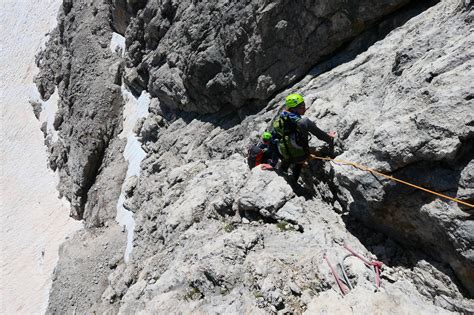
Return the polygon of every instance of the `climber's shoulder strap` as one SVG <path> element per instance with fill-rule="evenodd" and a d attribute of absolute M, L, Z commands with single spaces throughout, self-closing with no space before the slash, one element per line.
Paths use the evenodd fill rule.
<path fill-rule="evenodd" d="M 301 117 L 295 116 L 285 115 L 281 115 L 273 121 L 273 126 L 274 134 L 275 134 L 277 138 L 282 138 L 282 137 L 290 135 L 296 132 L 297 132 L 298 127 L 298 123 L 297 123 L 300 118 Z"/>

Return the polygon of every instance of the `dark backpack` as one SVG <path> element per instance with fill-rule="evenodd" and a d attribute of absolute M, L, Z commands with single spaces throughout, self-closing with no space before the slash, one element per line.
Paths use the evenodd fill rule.
<path fill-rule="evenodd" d="M 262 144 L 263 143 L 259 143 L 257 144 L 252 146 L 248 149 L 248 153 L 247 160 L 250 170 L 251 169 L 258 165 L 262 164 L 266 149 Z"/>

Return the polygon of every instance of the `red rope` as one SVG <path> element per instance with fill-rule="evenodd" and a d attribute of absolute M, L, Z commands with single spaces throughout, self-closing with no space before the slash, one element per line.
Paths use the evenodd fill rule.
<path fill-rule="evenodd" d="M 328 259 L 326 254 L 325 253 L 324 257 L 335 279 L 335 280 L 339 287 L 343 295 L 343 296 L 347 294 L 348 293 L 346 288 L 343 285 L 341 281 L 337 275 L 334 269 L 330 263 Z"/>
<path fill-rule="evenodd" d="M 367 266 L 373 266 L 375 271 L 376 277 L 376 287 L 379 288 L 380 288 L 380 269 L 383 265 L 383 263 L 379 261 L 374 260 L 370 262 L 368 260 L 361 256 L 350 248 L 345 244 L 344 243 L 344 248 L 348 250 L 351 254 L 363 261 Z"/>

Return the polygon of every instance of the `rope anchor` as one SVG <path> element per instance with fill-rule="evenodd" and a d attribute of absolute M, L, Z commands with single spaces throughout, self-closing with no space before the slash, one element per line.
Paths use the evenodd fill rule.
<path fill-rule="evenodd" d="M 344 282 L 341 279 L 325 254 L 324 257 L 337 284 L 343 296 L 350 292 L 349 291 L 353 289 L 353 286 L 349 279 L 346 272 L 346 268 L 344 262 L 346 258 L 353 256 L 362 260 L 365 265 L 371 269 L 374 273 L 375 282 L 375 286 L 378 290 L 381 285 L 380 274 L 383 263 L 375 260 L 369 261 L 365 258 L 358 254 L 350 248 L 345 244 L 343 247 L 351 253 L 344 256 L 344 257 L 338 265 L 340 267 Z"/>

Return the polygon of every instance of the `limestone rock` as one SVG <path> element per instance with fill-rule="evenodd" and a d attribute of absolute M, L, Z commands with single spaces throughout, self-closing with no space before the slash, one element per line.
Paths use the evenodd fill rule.
<path fill-rule="evenodd" d="M 127 164 L 123 157 L 122 153 L 125 145 L 125 141 L 121 139 L 114 139 L 107 152 L 98 175 L 88 194 L 88 200 L 85 206 L 83 217 L 87 225 L 99 227 L 104 225 L 106 221 L 115 219 L 117 210 L 117 201 L 121 192 L 126 170 Z"/>
<path fill-rule="evenodd" d="M 474 199 L 474 160 L 471 160 L 460 173 L 459 189 L 457 193 L 457 198 L 464 200 L 472 204 Z"/>
<path fill-rule="evenodd" d="M 79 252 L 81 259 L 61 261 L 50 300 L 50 309 L 68 313 L 61 290 L 78 296 L 89 287 L 80 280 L 72 290 L 68 284 L 72 271 L 93 284 L 93 291 L 74 310 L 81 313 L 249 313 L 380 312 L 471 313 L 474 307 L 468 296 L 471 289 L 473 228 L 469 210 L 345 165 L 313 160 L 303 169 L 299 189 L 293 189 L 277 171 L 249 170 L 245 162 L 245 152 L 278 113 L 287 93 L 302 92 L 308 106 L 307 114 L 323 131 L 337 130 L 336 158 L 360 163 L 426 187 L 467 200 L 472 197 L 472 59 L 472 6 L 466 2 L 444 0 L 416 16 L 411 19 L 418 4 L 402 9 L 380 24 L 373 23 L 409 1 L 323 1 L 313 5 L 278 2 L 115 1 L 65 1 L 58 31 L 38 60 L 43 69 L 36 82 L 44 99 L 57 87 L 62 101 L 57 122 L 61 140 L 50 144 L 50 166 L 59 170 L 61 193 L 69 198 L 78 217 L 113 231 L 113 210 L 125 170 L 119 140 L 122 105 L 119 80 L 135 93 L 145 89 L 153 95 L 148 116 L 135 128 L 146 153 L 139 176 L 124 185 L 125 206 L 134 212 L 133 250 L 128 264 L 120 262 L 124 249 L 116 243 L 126 233 L 112 233 L 97 247 L 107 249 L 107 261 L 88 260 L 99 249 L 92 248 Z M 343 300 L 324 258 L 325 254 L 336 265 L 347 253 L 342 244 L 346 243 L 367 258 L 383 261 L 382 288 L 376 292 L 372 272 L 356 258 L 347 259 L 348 273 L 355 287 Z M 125 36 L 125 61 L 107 50 L 111 24 Z M 88 225 L 90 235 L 69 246 L 85 244 L 102 230 Z M 378 41 L 363 53 L 354 48 L 364 43 Z M 314 136 L 310 146 L 324 149 Z M 96 273 L 96 265 L 104 265 L 107 271 Z M 406 23 L 396 25 L 397 16 Z M 377 33 L 385 28 L 386 38 Z M 313 67 L 324 56 L 324 62 Z"/>
<path fill-rule="evenodd" d="M 344 152 L 337 159 L 358 163 L 420 186 L 455 197 L 461 182 L 461 193 L 469 192 L 463 188 L 469 186 L 469 163 L 473 158 L 473 145 L 471 83 L 474 78 L 472 71 L 471 47 L 474 39 L 468 35 L 470 10 L 457 5 L 455 1 L 444 1 L 410 21 L 352 61 L 318 77 L 305 79 L 297 88 L 310 100 L 307 116 L 318 121 L 322 129 L 336 129 L 344 145 Z M 333 179 L 327 179 L 336 183 L 338 198 L 353 215 L 370 225 L 408 244 L 417 246 L 451 265 L 460 279 L 472 294 L 474 262 L 469 250 L 473 246 L 472 237 L 465 232 L 469 225 L 468 215 L 457 204 L 435 196 L 382 178 L 347 165 L 333 164 Z M 420 34 L 441 34 L 436 39 L 425 37 L 420 39 Z"/>
<path fill-rule="evenodd" d="M 59 262 L 54 272 L 54 279 L 51 291 L 47 313 L 71 313 L 75 310 L 79 310 L 92 309 L 108 286 L 108 282 L 107 278 L 109 274 L 117 265 L 117 259 L 122 262 L 123 256 L 116 257 L 117 252 L 124 246 L 125 240 L 117 225 L 111 225 L 108 229 L 97 230 L 92 234 L 86 231 L 82 231 L 62 245 Z M 102 246 L 107 243 L 106 247 Z"/>
<path fill-rule="evenodd" d="M 265 216 L 272 216 L 290 199 L 294 196 L 294 194 L 291 188 L 282 177 L 278 176 L 275 172 L 263 170 L 257 167 L 252 170 L 252 172 L 244 186 L 240 191 L 237 196 L 236 206 L 239 211 L 256 211 Z"/>
<path fill-rule="evenodd" d="M 254 100 L 265 100 L 277 91 L 300 78 L 324 56 L 330 53 L 371 25 L 375 21 L 409 2 L 405 0 L 377 1 L 365 0 L 352 3 L 341 1 L 322 1 L 308 5 L 303 3 L 252 1 L 246 3 L 222 1 L 212 2 L 178 1 L 150 2 L 131 21 L 127 29 L 128 65 L 136 75 L 132 80 L 168 106 L 188 111 L 215 112 L 225 108 L 239 108 Z"/>
<path fill-rule="evenodd" d="M 59 120 L 55 121 L 55 128 L 59 131 L 61 146 L 51 146 L 55 159 L 53 163 L 59 171 L 61 180 L 59 187 L 60 193 L 72 203 L 71 216 L 82 219 L 89 191 L 94 184 L 100 169 L 105 167 L 101 164 L 107 153 L 109 145 L 121 130 L 122 98 L 120 90 L 121 66 L 121 58 L 110 51 L 111 28 L 109 23 L 110 13 L 108 5 L 96 0 L 92 6 L 90 1 L 65 1 L 58 19 L 58 29 L 53 32 L 45 48 L 37 57 L 36 61 L 41 71 L 34 80 L 43 99 L 48 99 L 57 85 L 60 98 L 58 113 Z"/>
<path fill-rule="evenodd" d="M 297 206 L 290 202 L 288 202 L 276 212 L 276 218 L 282 220 L 283 220 L 294 223 L 298 223 L 304 216 L 304 211 L 301 207 Z"/>

